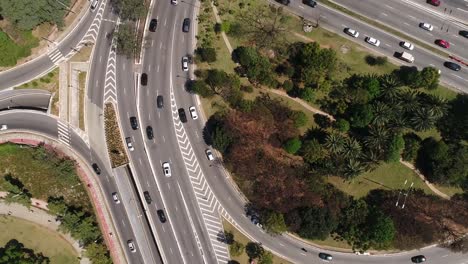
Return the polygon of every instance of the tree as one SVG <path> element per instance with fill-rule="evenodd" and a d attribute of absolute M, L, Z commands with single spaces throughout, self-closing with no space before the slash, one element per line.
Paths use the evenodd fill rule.
<path fill-rule="evenodd" d="M 229 245 L 229 251 L 230 255 L 236 257 L 234 256 L 239 256 L 243 253 L 244 249 L 244 245 L 241 243 L 237 241 L 234 241 L 233 243 Z"/>
<path fill-rule="evenodd" d="M 264 252 L 265 251 L 263 247 L 258 243 L 252 242 L 248 242 L 245 248 L 245 250 L 250 259 L 255 259 L 261 256 Z"/>
<path fill-rule="evenodd" d="M 301 147 L 302 143 L 300 139 L 296 137 L 291 139 L 290 139 L 284 144 L 284 148 L 287 152 L 291 154 L 295 154 Z"/>
<path fill-rule="evenodd" d="M 420 86 L 429 90 L 433 90 L 437 88 L 439 83 L 439 79 L 440 75 L 439 70 L 433 67 L 425 67 L 420 73 Z"/>
<path fill-rule="evenodd" d="M 336 230 L 339 235 L 348 241 L 352 245 L 362 236 L 361 234 L 363 230 L 361 230 L 361 226 L 365 224 L 368 213 L 368 206 L 365 200 L 361 199 L 353 200 L 348 207 L 344 208 L 340 216 L 339 223 Z"/>
<path fill-rule="evenodd" d="M 370 105 L 355 105 L 350 108 L 349 119 L 351 126 L 361 128 L 365 127 L 373 120 L 374 116 L 372 108 Z"/>
<path fill-rule="evenodd" d="M 49 197 L 47 206 L 49 210 L 49 212 L 56 215 L 61 216 L 65 215 L 65 214 L 68 210 L 68 206 L 65 201 L 63 196 L 59 197 Z"/>
<path fill-rule="evenodd" d="M 414 112 L 409 121 L 413 129 L 417 131 L 425 131 L 430 129 L 434 126 L 438 119 L 434 112 L 432 111 L 428 108 L 419 108 Z"/>
<path fill-rule="evenodd" d="M 344 148 L 344 146 L 345 138 L 341 135 L 337 133 L 332 133 L 328 135 L 327 134 L 326 140 L 324 145 L 330 152 L 334 154 L 338 154 L 342 152 Z"/>
<path fill-rule="evenodd" d="M 332 124 L 332 121 L 328 116 L 316 113 L 316 114 L 313 115 L 315 123 L 320 127 L 320 128 L 325 129 L 329 128 Z"/>
<path fill-rule="evenodd" d="M 360 157 L 362 149 L 361 144 L 356 139 L 348 137 L 344 141 L 343 145 L 343 149 L 341 153 L 345 159 L 356 159 Z"/>
<path fill-rule="evenodd" d="M 421 139 L 419 136 L 413 133 L 408 133 L 403 136 L 404 142 L 405 147 L 404 148 L 402 155 L 403 160 L 413 162 L 416 158 L 420 147 Z"/>
<path fill-rule="evenodd" d="M 332 49 L 321 49 L 319 44 L 316 42 L 311 42 L 309 43 L 297 43 L 293 45 L 293 51 L 291 52 L 290 61 L 292 61 L 295 68 L 295 78 L 304 83 L 305 87 L 320 87 L 326 80 L 336 68 L 337 64 L 337 57 L 336 52 Z"/>
<path fill-rule="evenodd" d="M 304 208 L 300 213 L 302 221 L 300 228 L 298 231 L 299 235 L 302 237 L 310 239 L 318 239 L 323 240 L 327 238 L 331 231 L 335 229 L 337 225 L 337 222 L 326 207 L 310 207 L 308 208 Z"/>
<path fill-rule="evenodd" d="M 272 253 L 268 251 L 264 251 L 264 253 L 259 257 L 258 264 L 273 264 L 273 255 Z"/>
<path fill-rule="evenodd" d="M 364 138 L 364 144 L 369 148 L 374 151 L 377 155 L 381 156 L 381 155 L 385 149 L 390 138 L 390 135 L 388 129 L 382 126 L 370 126 L 368 131 L 369 135 L 368 136 Z"/>
<path fill-rule="evenodd" d="M 119 54 L 126 55 L 128 59 L 129 58 L 133 55 L 137 46 L 137 41 L 133 23 L 128 22 L 122 24 L 117 28 L 119 29 L 113 33 L 115 34 L 117 53 Z"/>
<path fill-rule="evenodd" d="M 63 26 L 63 19 L 68 10 L 70 4 L 70 0 L 53 1 L 43 0 L 37 0 L 33 1 L 27 0 L 16 0 L 14 1 L 0 1 L 1 15 L 8 19 L 12 23 L 21 30 L 31 30 L 40 24 L 49 22 L 55 24 L 60 28 Z"/>
<path fill-rule="evenodd" d="M 333 125 L 333 127 L 339 131 L 344 133 L 348 132 L 350 128 L 350 124 L 349 123 L 346 119 L 340 118 L 338 118 Z"/>
<path fill-rule="evenodd" d="M 313 164 L 317 162 L 326 158 L 328 154 L 326 150 L 316 139 L 311 139 L 313 140 L 306 140 L 302 145 L 301 150 L 300 152 L 305 161 L 311 164 Z"/>
<path fill-rule="evenodd" d="M 468 140 L 468 94 L 458 94 L 456 98 L 449 102 L 449 108 L 447 112 L 443 118 L 441 118 L 437 126 L 442 135 L 446 140 L 451 141 Z"/>
<path fill-rule="evenodd" d="M 269 210 L 263 214 L 262 217 L 265 229 L 270 233 L 273 234 L 280 234 L 286 231 L 287 229 L 284 219 L 283 214 L 276 212 L 272 210 Z"/>
<path fill-rule="evenodd" d="M 110 257 L 109 252 L 104 244 L 100 243 L 92 243 L 87 246 L 86 247 L 85 255 L 95 264 L 112 264 L 112 261 Z"/>
<path fill-rule="evenodd" d="M 205 98 L 210 98 L 214 96 L 214 93 L 212 89 L 202 80 L 195 80 L 190 83 L 189 88 L 191 91 Z"/>
<path fill-rule="evenodd" d="M 300 111 L 292 111 L 290 117 L 293 120 L 294 124 L 295 127 L 298 128 L 305 126 L 307 124 L 308 118 L 306 114 L 302 111 L 298 110 Z"/>
<path fill-rule="evenodd" d="M 111 3 L 112 3 L 115 10 L 119 15 L 122 20 L 130 20 L 135 21 L 140 18 L 144 16 L 146 12 L 146 8 L 144 4 L 144 1 L 140 0 L 112 0 Z"/>
<path fill-rule="evenodd" d="M 300 90 L 300 94 L 299 97 L 303 100 L 310 103 L 313 103 L 315 99 L 315 93 L 313 89 L 309 87 L 305 87 L 305 88 Z"/>
<path fill-rule="evenodd" d="M 401 134 L 394 134 L 389 141 L 389 144 L 387 149 L 386 154 L 385 160 L 388 162 L 396 162 L 400 160 L 401 155 L 403 148 L 404 150 L 405 142 Z"/>
<path fill-rule="evenodd" d="M 5 201 L 8 203 L 18 203 L 23 205 L 29 208 L 31 205 L 31 198 L 32 196 L 27 189 L 24 188 L 24 184 L 18 179 L 11 176 L 13 175 L 9 174 L 8 174 L 4 176 L 4 180 L 5 180 L 2 185 L 3 189 L 8 192 L 7 196 L 5 197 Z"/>
<path fill-rule="evenodd" d="M 267 57 L 261 55 L 255 48 L 251 47 L 244 47 L 243 46 L 236 48 L 233 52 L 233 60 L 239 63 L 242 67 L 250 81 L 254 83 L 258 83 L 266 85 L 270 85 L 272 82 L 272 66 L 270 62 Z"/>
<path fill-rule="evenodd" d="M 45 256 L 41 253 L 36 253 L 31 249 L 25 248 L 24 245 L 17 240 L 13 239 L 7 242 L 4 247 L 0 247 L 0 264 L 46 264 L 50 263 L 49 258 Z"/>
<path fill-rule="evenodd" d="M 234 236 L 231 232 L 225 231 L 224 234 L 224 242 L 229 245 L 233 244 L 234 242 Z"/>
<path fill-rule="evenodd" d="M 200 56 L 201 60 L 201 61 L 211 63 L 211 62 L 215 62 L 217 58 L 216 57 L 216 51 L 214 48 L 210 47 L 199 47 L 196 51 L 199 56 Z"/>
<path fill-rule="evenodd" d="M 222 154 L 226 153 L 233 140 L 230 134 L 221 126 L 216 126 L 212 134 L 213 143 L 213 147 L 220 151 Z"/>
<path fill-rule="evenodd" d="M 383 212 L 376 208 L 373 208 L 370 212 L 367 218 L 367 228 L 366 233 L 364 237 L 368 236 L 369 240 L 369 245 L 377 249 L 385 249 L 389 247 L 394 238 L 395 234 L 395 227 L 392 219 L 384 215 Z M 362 241 L 364 245 L 366 241 Z"/>
<path fill-rule="evenodd" d="M 272 6 L 267 7 L 262 5 L 255 8 L 250 8 L 246 11 L 241 12 L 237 18 L 242 27 L 244 35 L 253 43 L 260 48 L 272 48 L 280 46 L 286 41 L 285 35 L 286 31 L 285 23 L 287 18 L 283 13 L 283 8 Z"/>

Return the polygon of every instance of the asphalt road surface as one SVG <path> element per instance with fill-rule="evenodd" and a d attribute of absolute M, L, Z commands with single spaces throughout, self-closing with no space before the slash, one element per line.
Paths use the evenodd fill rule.
<path fill-rule="evenodd" d="M 8 90 L 0 91 L 0 110 L 11 109 L 17 108 L 20 109 L 26 108 L 27 109 L 36 109 L 40 110 L 47 111 L 49 105 L 51 94 L 50 92 L 44 90 L 34 89 L 21 89 L 19 90 Z"/>

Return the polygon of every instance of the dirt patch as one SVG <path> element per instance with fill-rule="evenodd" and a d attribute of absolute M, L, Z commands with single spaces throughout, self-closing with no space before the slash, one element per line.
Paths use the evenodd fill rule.
<path fill-rule="evenodd" d="M 113 103 L 106 103 L 104 111 L 105 125 L 105 131 L 107 146 L 108 151 L 111 162 L 112 168 L 119 167 L 128 164 L 128 160 L 124 146 L 122 141 L 116 113 Z"/>

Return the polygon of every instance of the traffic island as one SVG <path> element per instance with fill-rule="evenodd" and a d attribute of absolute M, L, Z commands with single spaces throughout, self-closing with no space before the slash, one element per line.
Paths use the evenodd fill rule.
<path fill-rule="evenodd" d="M 122 140 L 115 109 L 112 103 L 105 103 L 104 116 L 105 132 L 107 147 L 112 167 L 112 168 L 116 168 L 128 164 L 128 160 Z"/>

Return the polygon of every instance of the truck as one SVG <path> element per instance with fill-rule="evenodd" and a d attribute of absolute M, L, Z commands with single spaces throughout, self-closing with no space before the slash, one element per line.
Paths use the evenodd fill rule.
<path fill-rule="evenodd" d="M 401 54 L 400 52 L 399 58 L 404 61 L 411 63 L 415 62 L 414 61 L 414 58 L 411 54 L 406 52 L 402 52 Z"/>

